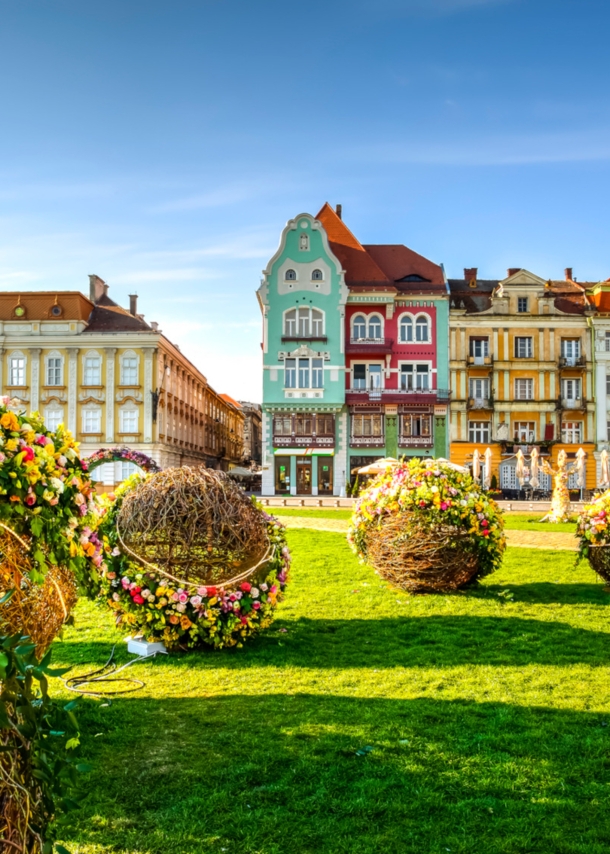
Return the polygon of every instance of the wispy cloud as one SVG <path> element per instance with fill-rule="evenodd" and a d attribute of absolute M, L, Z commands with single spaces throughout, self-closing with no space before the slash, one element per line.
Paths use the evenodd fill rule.
<path fill-rule="evenodd" d="M 361 4 L 367 9 L 377 13 L 395 15 L 421 14 L 436 15 L 445 15 L 478 8 L 498 6 L 517 1 L 515 0 L 373 0 L 366 0 Z"/>

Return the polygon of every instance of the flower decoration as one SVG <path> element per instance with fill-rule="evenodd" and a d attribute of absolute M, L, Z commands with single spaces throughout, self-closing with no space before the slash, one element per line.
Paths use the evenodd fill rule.
<path fill-rule="evenodd" d="M 271 558 L 261 565 L 249 579 L 233 585 L 183 584 L 161 571 L 141 564 L 122 549 L 117 529 L 117 520 L 124 498 L 148 477 L 136 472 L 117 489 L 115 499 L 108 507 L 97 531 L 103 540 L 104 560 L 97 566 L 91 566 L 88 583 L 89 594 L 102 598 L 116 614 L 117 622 L 150 641 L 162 641 L 167 648 L 193 648 L 207 645 L 217 649 L 236 646 L 241 647 L 246 639 L 270 625 L 275 609 L 287 582 L 291 558 L 286 542 L 284 528 L 278 520 L 258 508 L 271 546 Z"/>
<path fill-rule="evenodd" d="M 100 449 L 87 458 L 86 462 L 89 472 L 103 463 L 118 461 L 130 462 L 136 465 L 145 472 L 156 472 L 160 470 L 158 464 L 151 458 L 142 452 L 125 447 L 117 447 L 108 449 Z"/>
<path fill-rule="evenodd" d="M 0 396 L 0 521 L 18 535 L 29 540 L 31 562 L 30 580 L 40 582 L 51 566 L 65 566 L 79 578 L 85 575 L 89 561 L 100 567 L 102 560 L 102 547 L 95 531 L 99 510 L 95 492 L 85 465 L 79 456 L 79 449 L 70 432 L 61 426 L 55 431 L 49 431 L 38 413 L 27 414 L 17 408 L 17 402 Z M 0 590 L 7 585 L 0 574 Z"/>
<path fill-rule="evenodd" d="M 442 568 L 445 581 L 436 589 L 448 589 L 447 579 L 451 574 L 451 566 L 446 566 L 449 555 L 468 554 L 474 575 L 478 577 L 491 573 L 499 566 L 505 546 L 502 513 L 495 501 L 472 479 L 471 475 L 439 461 L 414 459 L 379 475 L 356 501 L 347 540 L 362 560 L 375 563 L 370 553 L 373 542 L 391 529 L 390 553 L 400 543 L 411 556 L 416 556 L 416 551 L 424 540 L 428 552 L 434 551 L 436 543 L 442 540 L 447 546 L 443 553 L 437 548 L 437 559 L 446 564 Z M 421 584 L 410 589 L 425 589 Z"/>
<path fill-rule="evenodd" d="M 606 581 L 610 582 L 610 489 L 596 496 L 592 502 L 584 506 L 578 517 L 576 534 L 579 539 L 579 550 L 578 559 L 588 559 L 594 570 Z"/>

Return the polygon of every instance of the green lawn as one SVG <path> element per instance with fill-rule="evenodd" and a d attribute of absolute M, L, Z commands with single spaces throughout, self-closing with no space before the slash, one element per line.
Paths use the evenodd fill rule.
<path fill-rule="evenodd" d="M 90 797 L 64 828 L 61 841 L 74 854 L 194 854 L 216 852 L 238 854 L 518 854 L 606 854 L 610 845 L 610 690 L 608 596 L 587 566 L 574 569 L 574 553 L 509 549 L 502 569 L 474 591 L 445 596 L 411 596 L 390 588 L 351 555 L 343 535 L 291 529 L 289 537 L 294 556 L 293 579 L 275 625 L 243 650 L 181 654 L 137 665 L 127 672 L 146 681 L 144 690 L 108 705 L 85 699 L 80 712 L 84 757 L 95 766 L 88 782 Z M 120 640 L 109 613 L 84 603 L 78 607 L 77 623 L 55 647 L 55 664 L 73 664 L 77 672 L 103 665 L 113 643 Z M 119 660 L 128 660 L 124 645 L 118 643 Z"/>

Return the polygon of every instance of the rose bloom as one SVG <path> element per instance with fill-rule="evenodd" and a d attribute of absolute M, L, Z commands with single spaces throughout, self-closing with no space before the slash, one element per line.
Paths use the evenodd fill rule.
<path fill-rule="evenodd" d="M 263 590 L 261 591 L 266 592 L 268 589 L 268 585 L 265 583 L 261 583 L 260 586 L 260 590 Z"/>
<path fill-rule="evenodd" d="M 197 594 L 201 597 L 207 597 L 208 593 L 208 591 L 206 587 L 199 587 L 197 590 Z"/>
<path fill-rule="evenodd" d="M 107 574 L 107 578 L 112 579 L 116 578 L 116 573 L 114 572 L 110 572 L 108 573 Z"/>
<path fill-rule="evenodd" d="M 87 502 L 85 498 L 81 493 L 77 493 L 75 497 L 74 498 L 74 503 L 77 505 L 83 505 Z"/>
<path fill-rule="evenodd" d="M 258 598 L 260 594 L 260 590 L 253 586 L 250 592 L 252 597 L 254 598 Z"/>
<path fill-rule="evenodd" d="M 116 592 L 112 594 L 112 599 L 117 602 L 120 601 L 120 597 L 118 593 L 117 594 Z"/>
<path fill-rule="evenodd" d="M 133 596 L 133 601 L 139 605 L 144 604 L 144 598 L 139 594 L 137 594 Z"/>
<path fill-rule="evenodd" d="M 244 582 L 240 585 L 240 589 L 245 592 L 250 592 L 252 585 L 248 582 Z"/>
<path fill-rule="evenodd" d="M 257 601 L 253 602 L 252 606 L 254 610 L 258 610 L 261 608 L 261 604 L 260 601 Z"/>
<path fill-rule="evenodd" d="M 186 605 L 183 603 L 178 603 L 175 607 L 178 612 L 183 613 L 186 611 Z"/>
<path fill-rule="evenodd" d="M 179 593 L 178 601 L 182 604 L 186 604 L 188 601 L 188 594 L 184 592 Z"/>
<path fill-rule="evenodd" d="M 196 608 L 200 606 L 202 601 L 202 597 L 200 596 L 194 596 L 190 598 L 190 603 Z"/>

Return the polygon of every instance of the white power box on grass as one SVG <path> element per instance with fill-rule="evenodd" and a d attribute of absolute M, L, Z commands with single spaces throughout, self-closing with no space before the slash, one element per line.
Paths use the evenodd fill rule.
<path fill-rule="evenodd" d="M 161 642 L 147 642 L 141 638 L 135 638 L 127 637 L 128 651 L 142 657 L 148 657 L 158 653 L 168 654 L 165 645 Z"/>

